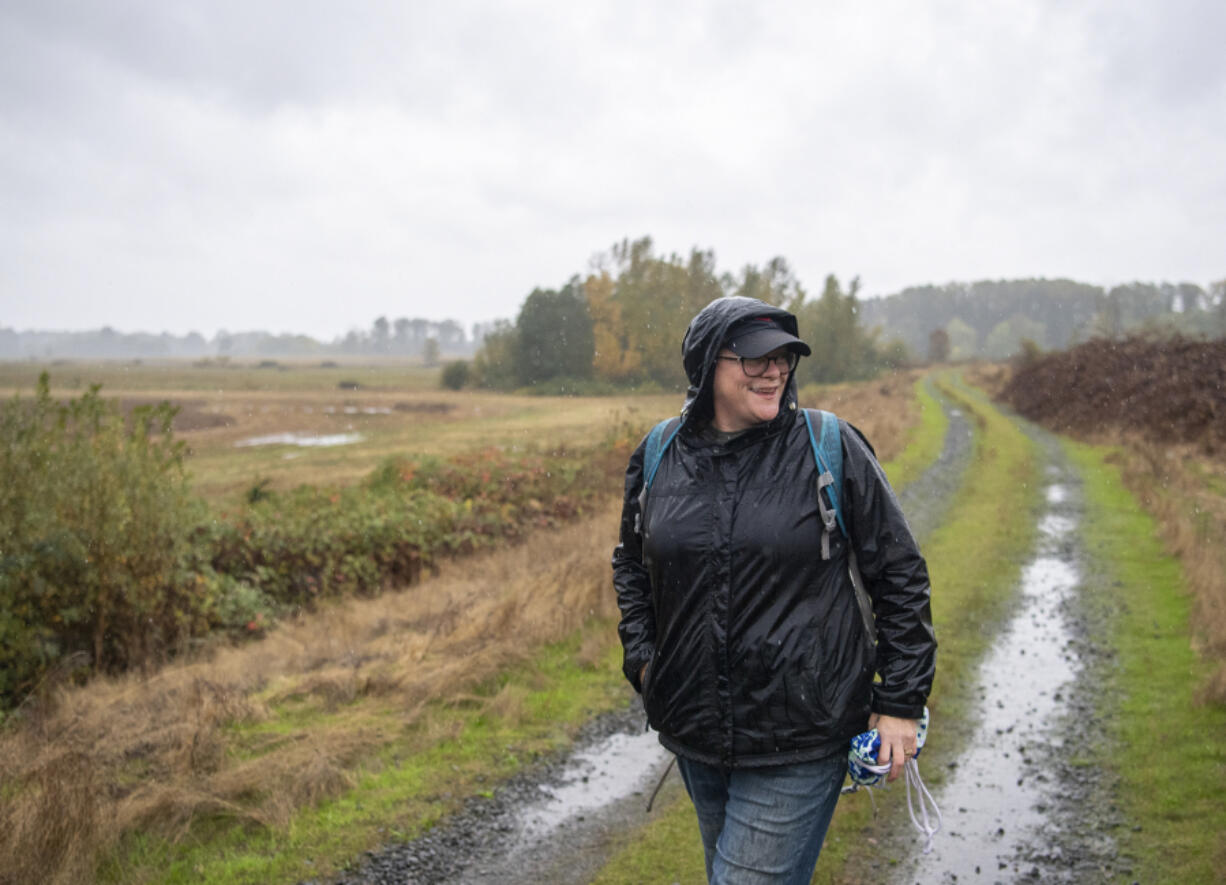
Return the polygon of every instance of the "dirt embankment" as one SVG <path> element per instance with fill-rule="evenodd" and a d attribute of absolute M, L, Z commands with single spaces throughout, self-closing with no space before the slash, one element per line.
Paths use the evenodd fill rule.
<path fill-rule="evenodd" d="M 1226 455 L 1226 340 L 1202 341 L 1179 337 L 1162 340 L 1140 337 L 1117 340 L 1096 339 L 1065 352 L 1052 354 L 1016 370 L 999 397 L 1024 416 L 1058 432 L 1084 437 L 1114 431 L 1162 444 L 1193 444 L 1209 455 Z"/>

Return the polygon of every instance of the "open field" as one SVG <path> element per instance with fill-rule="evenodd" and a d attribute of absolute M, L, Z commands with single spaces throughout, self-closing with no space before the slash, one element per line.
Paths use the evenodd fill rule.
<path fill-rule="evenodd" d="M 361 479 L 388 455 L 447 455 L 495 446 L 537 448 L 591 444 L 604 436 L 620 421 L 645 426 L 657 415 L 667 415 L 679 408 L 680 395 L 608 397 L 539 397 L 439 390 L 438 371 L 391 363 L 321 368 L 316 364 L 300 364 L 277 369 L 194 367 L 190 364 L 145 365 L 77 364 L 54 365 L 0 364 L 0 396 L 29 395 L 41 370 L 50 371 L 53 396 L 74 397 L 90 384 L 102 383 L 102 396 L 121 400 L 126 406 L 167 400 L 181 408 L 175 422 L 176 436 L 189 446 L 187 465 L 194 489 L 218 506 L 234 503 L 254 484 L 265 479 L 270 490 L 285 490 L 301 484 L 349 485 Z M 291 434 L 305 444 L 261 440 Z M 358 389 L 340 389 L 339 383 L 356 382 Z"/>
<path fill-rule="evenodd" d="M 302 485 L 350 485 L 364 477 L 386 457 L 394 455 L 447 455 L 495 446 L 530 449 L 593 444 L 620 424 L 643 429 L 680 409 L 681 393 L 595 397 L 548 397 L 440 390 L 437 371 L 410 364 L 390 362 L 322 368 L 316 363 L 282 364 L 280 368 L 194 366 L 190 363 L 145 364 L 67 363 L 55 365 L 0 363 L 0 396 L 29 395 L 41 371 L 51 372 L 52 395 L 66 398 L 80 394 L 89 384 L 102 384 L 102 396 L 121 400 L 127 406 L 167 400 L 181 408 L 175 422 L 176 436 L 188 444 L 187 466 L 194 489 L 220 508 L 237 503 L 241 495 L 261 480 L 274 492 Z M 912 376 L 900 374 L 866 384 L 805 389 L 802 404 L 833 409 L 865 430 L 885 461 L 902 450 L 906 430 L 919 418 L 908 389 Z M 287 434 L 307 443 L 335 442 L 331 445 L 285 442 Z M 358 389 L 339 389 L 339 383 L 353 381 Z M 283 441 L 260 441 L 280 436 Z"/>
<path fill-rule="evenodd" d="M 625 702 L 626 691 L 616 667 L 608 568 L 617 516 L 613 511 L 535 536 L 521 546 L 446 563 L 441 573 L 406 590 L 323 608 L 277 628 L 265 639 L 175 663 L 155 672 L 48 690 L 0 733 L 1 829 L 0 881 L 20 881 L 36 869 L 49 881 L 89 881 L 101 860 L 103 878 L 116 881 L 290 881 L 335 864 L 397 833 L 419 833 L 484 781 L 504 776 L 538 753 L 565 742 L 569 729 L 599 710 Z M 314 407 L 353 398 L 356 407 L 402 402 L 447 404 L 453 408 L 358 412 L 385 426 L 363 442 L 326 451 L 337 459 L 283 475 L 280 481 L 342 483 L 362 476 L 387 453 L 451 451 L 558 441 L 592 442 L 620 424 L 644 427 L 677 409 L 681 396 L 552 399 L 472 393 L 313 390 L 247 391 L 238 410 L 234 391 L 172 390 L 149 368 L 118 394 L 124 398 L 190 400 L 236 412 L 235 423 L 182 432 L 193 448 L 191 471 L 213 495 L 240 490 L 266 464 L 232 443 L 248 434 L 334 430 L 336 415 Z M 919 415 L 913 377 L 903 375 L 856 388 L 809 392 L 866 430 L 885 459 L 901 452 Z M 563 659 L 555 676 L 547 662 L 560 653 Z"/>

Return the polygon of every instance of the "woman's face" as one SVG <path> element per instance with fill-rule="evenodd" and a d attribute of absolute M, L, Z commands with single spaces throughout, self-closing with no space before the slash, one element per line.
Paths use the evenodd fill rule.
<path fill-rule="evenodd" d="M 716 363 L 713 386 L 714 408 L 714 427 L 726 432 L 743 430 L 772 419 L 777 415 L 788 376 L 787 371 L 781 371 L 776 361 L 772 360 L 763 376 L 750 377 L 745 374 L 739 361 L 731 350 L 723 348 Z M 787 348 L 779 348 L 767 355 L 773 357 L 786 353 Z"/>

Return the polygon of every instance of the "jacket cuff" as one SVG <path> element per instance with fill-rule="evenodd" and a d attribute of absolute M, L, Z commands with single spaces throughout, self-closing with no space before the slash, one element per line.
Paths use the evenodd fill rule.
<path fill-rule="evenodd" d="M 924 708 L 922 704 L 918 706 L 902 703 L 892 702 L 883 698 L 874 697 L 871 703 L 871 711 L 877 714 L 907 719 L 918 720 L 922 718 Z"/>

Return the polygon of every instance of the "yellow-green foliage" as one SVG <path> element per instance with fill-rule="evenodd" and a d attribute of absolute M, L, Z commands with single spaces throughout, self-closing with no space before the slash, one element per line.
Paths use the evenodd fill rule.
<path fill-rule="evenodd" d="M 1226 857 L 1226 712 L 1219 706 L 1199 706 L 1193 701 L 1202 666 L 1191 646 L 1189 619 L 1190 602 L 1178 561 L 1161 549 L 1154 523 L 1125 488 L 1108 450 L 1070 443 L 1066 447 L 1084 475 L 1087 504 L 1086 541 L 1093 564 L 1085 570 L 1089 588 L 1112 616 L 1109 643 L 1116 651 L 1118 664 L 1111 685 L 1100 694 L 1100 714 L 1112 724 L 1107 747 L 1088 747 L 1100 755 L 1095 763 L 1109 766 L 1120 778 L 1119 798 L 1132 826 L 1115 831 L 1123 852 L 1134 857 L 1137 865 L 1130 877 L 1145 882 L 1220 883 Z"/>

